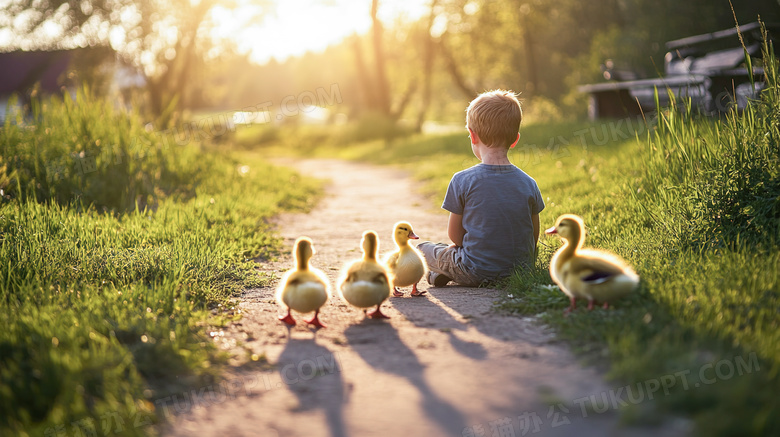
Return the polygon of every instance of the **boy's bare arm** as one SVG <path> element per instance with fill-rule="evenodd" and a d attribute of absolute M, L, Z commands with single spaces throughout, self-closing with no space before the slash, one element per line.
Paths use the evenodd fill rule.
<path fill-rule="evenodd" d="M 535 239 L 535 245 L 536 243 L 537 245 L 540 234 L 540 221 L 539 214 L 533 214 L 532 217 L 533 230 L 533 234 Z"/>
<path fill-rule="evenodd" d="M 449 217 L 448 226 L 448 235 L 451 240 L 455 246 L 461 247 L 463 244 L 463 238 L 466 232 L 462 224 L 462 215 L 450 213 Z"/>

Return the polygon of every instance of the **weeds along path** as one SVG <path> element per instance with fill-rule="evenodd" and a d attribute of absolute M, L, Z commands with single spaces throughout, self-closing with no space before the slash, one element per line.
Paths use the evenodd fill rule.
<path fill-rule="evenodd" d="M 274 287 L 246 290 L 239 305 L 244 317 L 215 336 L 218 346 L 235 351 L 243 344 L 257 360 L 232 367 L 224 383 L 205 388 L 198 403 L 196 393 L 180 398 L 181 404 L 169 403 L 169 435 L 286 436 L 504 436 L 532 434 L 550 436 L 656 435 L 660 430 L 625 429 L 618 426 L 618 413 L 610 408 L 602 414 L 582 410 L 592 396 L 600 406 L 609 398 L 609 388 L 594 369 L 581 367 L 568 349 L 535 320 L 497 313 L 491 308 L 501 291 L 458 287 L 429 288 L 423 279 L 420 289 L 429 289 L 426 297 L 393 297 L 382 306 L 390 320 L 372 320 L 334 296 L 320 314 L 327 328 L 316 332 L 301 323 L 290 331 L 276 318 L 281 312 L 274 299 Z M 392 224 L 401 219 L 408 220 L 423 240 L 446 241 L 446 215 L 430 210 L 429 201 L 417 194 L 415 182 L 400 170 L 332 160 L 282 161 L 305 175 L 330 180 L 324 200 L 309 214 L 284 215 L 278 218 L 278 229 L 285 239 L 288 250 L 299 235 L 311 236 L 317 252 L 311 263 L 335 279 L 344 263 L 360 256 L 359 243 L 363 230 L 374 229 L 379 233 L 381 254 L 392 249 Z M 279 276 L 292 265 L 289 256 L 277 263 L 262 263 L 260 268 Z"/>

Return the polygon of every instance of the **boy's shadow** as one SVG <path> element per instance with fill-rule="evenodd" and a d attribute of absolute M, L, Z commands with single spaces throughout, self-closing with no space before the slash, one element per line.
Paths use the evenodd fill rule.
<path fill-rule="evenodd" d="M 521 340 L 533 344 L 544 343 L 548 341 L 539 337 L 538 329 L 534 328 L 519 317 L 508 317 L 495 309 L 492 303 L 488 308 L 476 309 L 473 305 L 474 299 L 469 297 L 479 295 L 478 299 L 483 299 L 486 294 L 495 302 L 502 296 L 503 290 L 496 288 L 487 288 L 465 287 L 457 285 L 450 285 L 443 287 L 432 287 L 428 289 L 428 293 L 452 310 L 472 321 L 468 324 L 482 334 L 500 341 Z M 496 318 L 502 318 L 502 323 L 496 323 Z"/>
<path fill-rule="evenodd" d="M 358 324 L 352 325 L 345 330 L 345 335 L 352 349 L 360 355 L 363 360 L 377 370 L 404 377 L 417 388 L 422 396 L 420 408 L 425 411 L 428 416 L 435 420 L 446 433 L 452 435 L 459 435 L 466 426 L 462 414 L 449 403 L 441 399 L 431 388 L 426 381 L 423 371 L 424 367 L 412 350 L 401 340 L 395 328 L 387 323 L 378 323 L 368 319 Z"/>
<path fill-rule="evenodd" d="M 316 343 L 316 337 L 309 339 L 297 339 L 289 338 L 284 349 L 278 359 L 278 366 L 282 385 L 286 387 L 297 396 L 299 404 L 296 411 L 304 411 L 319 408 L 324 410 L 331 436 L 339 437 L 348 435 L 343 416 L 343 406 L 346 402 L 340 362 L 337 354 Z"/>
<path fill-rule="evenodd" d="M 487 354 L 486 350 L 480 343 L 463 340 L 458 336 L 457 332 L 465 332 L 468 328 L 466 324 L 457 320 L 443 308 L 427 298 L 392 299 L 393 307 L 405 316 L 408 321 L 419 327 L 437 329 L 448 334 L 450 343 L 455 350 L 463 355 L 476 360 L 482 360 L 486 358 Z"/>

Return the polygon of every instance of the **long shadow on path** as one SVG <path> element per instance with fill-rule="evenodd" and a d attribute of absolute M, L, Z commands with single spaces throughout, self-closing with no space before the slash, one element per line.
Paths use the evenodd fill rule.
<path fill-rule="evenodd" d="M 338 355 L 332 351 L 316 343 L 316 338 L 308 339 L 294 339 L 290 338 L 287 342 L 283 351 L 278 359 L 278 364 L 281 380 L 291 392 L 295 394 L 299 403 L 297 411 L 306 411 L 319 408 L 324 410 L 331 436 L 336 437 L 343 437 L 348 435 L 343 416 L 343 407 L 345 403 L 344 383 L 342 378 Z"/>
<path fill-rule="evenodd" d="M 544 333 L 545 329 L 533 323 L 528 322 L 517 316 L 508 317 L 494 309 L 493 303 L 502 296 L 503 290 L 483 288 L 474 288 L 454 286 L 428 288 L 428 293 L 433 296 L 445 306 L 470 321 L 469 325 L 478 330 L 481 334 L 501 341 L 512 340 L 522 340 L 530 344 L 536 345 L 545 344 L 551 341 L 553 337 L 548 333 Z M 475 301 L 482 301 L 481 305 L 475 305 Z M 501 324 L 496 322 L 502 320 Z"/>
<path fill-rule="evenodd" d="M 345 335 L 351 347 L 368 364 L 378 370 L 406 378 L 422 394 L 422 400 L 419 408 L 425 411 L 426 415 L 431 418 L 449 435 L 460 435 L 465 426 L 464 418 L 461 413 L 450 404 L 439 397 L 431 388 L 426 380 L 424 373 L 424 367 L 415 354 L 401 339 L 393 326 L 387 323 L 378 323 L 374 320 L 367 319 L 360 323 L 349 327 L 345 331 Z M 381 353 L 375 352 L 381 347 Z"/>
<path fill-rule="evenodd" d="M 396 298 L 392 300 L 393 307 L 405 316 L 408 321 L 421 328 L 430 328 L 437 329 L 448 334 L 450 343 L 455 350 L 461 354 L 472 359 L 481 360 L 486 359 L 487 353 L 484 346 L 479 343 L 462 339 L 458 333 L 465 333 L 469 328 L 469 324 L 456 319 L 439 304 L 428 297 L 416 298 Z"/>

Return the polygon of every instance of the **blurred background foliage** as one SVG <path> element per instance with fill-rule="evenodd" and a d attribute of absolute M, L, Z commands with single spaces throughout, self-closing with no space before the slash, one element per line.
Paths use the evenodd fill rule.
<path fill-rule="evenodd" d="M 574 0 L 421 0 L 423 13 L 383 21 L 381 12 L 390 2 L 363 0 L 348 5 L 372 20 L 368 32 L 357 32 L 323 50 L 258 64 L 246 47 L 284 44 L 286 38 L 317 38 L 316 32 L 303 26 L 279 35 L 275 40 L 241 41 L 240 29 L 259 26 L 279 8 L 278 2 L 254 0 L 104 0 L 64 1 L 10 0 L 0 7 L 0 28 L 6 32 L 1 50 L 42 50 L 78 47 L 112 47 L 122 61 L 142 71 L 147 80 L 142 90 L 143 107 L 161 129 L 190 111 L 216 111 L 241 108 L 271 102 L 277 106 L 285 97 L 337 84 L 340 95 L 338 110 L 350 119 L 379 116 L 393 123 L 401 119 L 418 131 L 426 120 L 460 122 L 464 103 L 483 90 L 501 87 L 520 91 L 530 107 L 537 101 L 554 114 L 578 118 L 587 112 L 584 96 L 576 92 L 576 85 L 602 80 L 602 66 L 606 60 L 637 77 L 657 77 L 663 69 L 664 43 L 669 40 L 733 27 L 736 17 L 742 24 L 760 18 L 768 23 L 780 21 L 780 3 L 776 0 L 745 0 L 733 2 L 733 12 L 728 0 L 597 0 L 586 2 Z M 235 30 L 231 35 L 213 31 L 228 21 Z M 50 30 L 53 19 L 64 28 L 58 32 Z M 301 2 L 301 14 L 306 14 L 306 2 Z M 227 19 L 226 11 L 240 11 Z"/>

